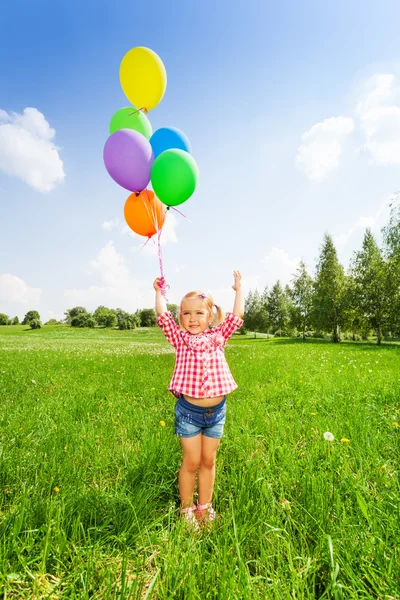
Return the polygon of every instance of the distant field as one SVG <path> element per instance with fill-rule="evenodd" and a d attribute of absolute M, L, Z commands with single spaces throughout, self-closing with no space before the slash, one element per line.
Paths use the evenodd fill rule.
<path fill-rule="evenodd" d="M 175 356 L 157 328 L 126 331 L 75 329 L 61 326 L 32 331 L 23 326 L 0 327 L 0 587 L 2 598 L 151 599 L 167 600 L 353 598 L 390 600 L 400 598 L 400 496 L 399 492 L 400 388 L 400 345 L 356 343 L 333 344 L 318 340 L 267 339 L 236 335 L 225 350 L 239 389 L 229 397 L 226 431 L 218 456 L 215 504 L 219 517 L 212 531 L 190 535 L 178 518 L 177 472 L 180 465 L 180 445 L 173 433 L 173 396 L 167 391 Z M 331 443 L 322 435 L 329 430 L 336 438 Z"/>

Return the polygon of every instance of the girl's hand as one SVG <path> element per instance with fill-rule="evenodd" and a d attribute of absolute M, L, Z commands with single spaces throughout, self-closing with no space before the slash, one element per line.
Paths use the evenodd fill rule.
<path fill-rule="evenodd" d="M 164 282 L 163 278 L 157 277 L 159 278 L 156 278 L 153 284 L 154 289 L 157 291 L 161 291 L 163 286 L 164 284 L 165 286 L 165 280 Z"/>
<path fill-rule="evenodd" d="M 242 276 L 240 272 L 241 271 L 236 270 L 234 272 L 233 270 L 234 280 L 234 284 L 232 287 L 234 291 L 238 291 L 241 287 L 241 280 Z"/>

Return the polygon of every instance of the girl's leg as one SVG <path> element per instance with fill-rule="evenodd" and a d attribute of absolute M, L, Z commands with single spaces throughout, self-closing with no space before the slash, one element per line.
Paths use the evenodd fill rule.
<path fill-rule="evenodd" d="M 187 438 L 181 437 L 180 439 L 183 451 L 183 460 L 178 479 L 179 483 L 179 488 L 181 503 L 182 507 L 192 506 L 193 502 L 194 493 L 196 478 L 196 473 L 200 465 L 202 446 L 201 434 Z"/>
<path fill-rule="evenodd" d="M 220 443 L 220 438 L 214 438 L 201 435 L 201 447 L 200 468 L 198 478 L 198 500 L 200 505 L 204 505 L 211 502 L 213 493 L 215 478 L 215 470 L 217 449 Z M 203 515 L 199 514 L 200 519 Z"/>

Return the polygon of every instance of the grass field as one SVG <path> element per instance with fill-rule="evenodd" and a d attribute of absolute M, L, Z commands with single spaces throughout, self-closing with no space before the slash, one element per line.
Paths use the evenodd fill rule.
<path fill-rule="evenodd" d="M 327 342 L 255 339 L 235 335 L 225 351 L 239 389 L 229 396 L 227 426 L 218 456 L 215 504 L 219 517 L 212 529 L 199 535 L 188 532 L 178 517 L 177 471 L 180 465 L 180 445 L 173 433 L 173 396 L 167 392 L 175 355 L 156 328 L 124 332 L 107 330 L 79 330 L 60 326 L 31 331 L 22 326 L 0 327 L 0 598 L 151 599 L 165 600 L 331 598 L 400 599 L 399 457 L 400 423 L 400 345 L 352 343 L 336 345 Z M 328 430 L 336 437 L 331 443 L 322 436 Z"/>

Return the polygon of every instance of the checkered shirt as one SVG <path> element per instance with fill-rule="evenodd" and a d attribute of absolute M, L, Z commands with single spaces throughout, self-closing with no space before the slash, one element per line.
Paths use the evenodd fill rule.
<path fill-rule="evenodd" d="M 175 369 L 168 388 L 177 398 L 181 393 L 196 398 L 206 398 L 224 395 L 236 389 L 237 385 L 232 376 L 224 355 L 224 346 L 233 333 L 242 326 L 244 320 L 232 313 L 227 313 L 226 317 L 222 324 L 199 334 L 192 334 L 180 328 L 175 322 L 173 316 L 170 312 L 166 312 L 159 316 L 157 322 L 169 343 L 176 349 Z"/>

